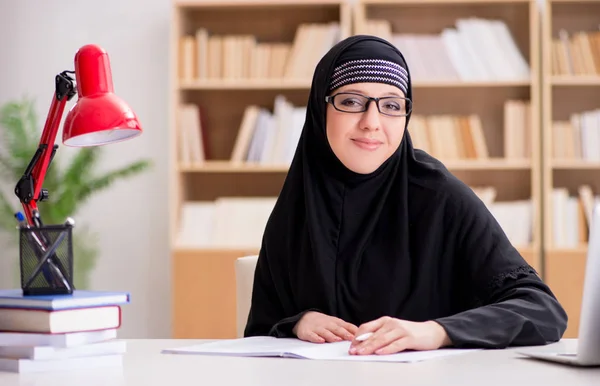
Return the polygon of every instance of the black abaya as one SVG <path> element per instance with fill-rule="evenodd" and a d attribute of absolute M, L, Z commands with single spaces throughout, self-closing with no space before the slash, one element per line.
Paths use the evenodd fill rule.
<path fill-rule="evenodd" d="M 315 310 L 357 325 L 385 316 L 414 321 L 435 320 L 444 327 L 454 347 L 505 347 L 511 345 L 537 345 L 559 340 L 566 329 L 567 315 L 553 294 L 511 244 L 492 214 L 470 188 L 456 178 L 438 161 L 421 150 L 414 149 L 407 129 L 397 151 L 373 173 L 364 176 L 346 169 L 329 147 L 325 129 L 327 87 L 334 67 L 341 57 L 376 57 L 394 61 L 408 70 L 400 52 L 386 41 L 370 36 L 353 36 L 337 44 L 320 61 L 315 72 L 307 108 L 306 122 L 286 180 L 266 227 L 255 273 L 251 305 L 245 336 L 268 335 L 291 338 L 294 325 L 307 310 Z M 412 99 L 409 76 L 407 97 Z"/>

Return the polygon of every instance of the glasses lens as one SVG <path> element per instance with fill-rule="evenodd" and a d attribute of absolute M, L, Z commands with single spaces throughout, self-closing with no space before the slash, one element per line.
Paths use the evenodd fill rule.
<path fill-rule="evenodd" d="M 348 112 L 360 112 L 365 111 L 365 107 L 368 99 L 364 97 L 359 95 L 353 94 L 339 93 L 334 98 L 334 104 L 337 109 Z"/>
<path fill-rule="evenodd" d="M 403 116 L 407 114 L 409 110 L 409 101 L 404 98 L 400 97 L 391 97 L 379 100 L 379 105 L 381 113 L 394 116 Z"/>

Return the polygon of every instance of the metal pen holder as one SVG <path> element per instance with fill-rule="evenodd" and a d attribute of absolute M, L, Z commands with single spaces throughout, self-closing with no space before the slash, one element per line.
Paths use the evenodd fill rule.
<path fill-rule="evenodd" d="M 66 294 L 73 294 L 73 258 L 72 235 L 73 226 L 69 224 L 47 225 L 39 227 L 20 227 L 20 265 L 21 287 L 25 296 Z"/>

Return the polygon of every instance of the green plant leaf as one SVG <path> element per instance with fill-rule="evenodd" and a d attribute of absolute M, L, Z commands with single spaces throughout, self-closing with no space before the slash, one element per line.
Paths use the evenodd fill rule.
<path fill-rule="evenodd" d="M 9 102 L 0 109 L 0 125 L 6 128 L 3 132 L 3 139 L 9 153 L 14 158 L 20 160 L 28 160 L 34 155 L 30 150 L 36 148 L 42 131 L 37 126 L 37 121 L 33 101 L 30 99 L 24 98 L 21 102 L 17 101 Z"/>
<path fill-rule="evenodd" d="M 80 150 L 73 158 L 70 164 L 66 169 L 63 176 L 63 185 L 68 186 L 81 185 L 82 176 L 87 176 L 92 174 L 94 165 L 96 164 L 99 157 L 99 148 L 88 147 Z"/>
<path fill-rule="evenodd" d="M 146 160 L 140 160 L 122 168 L 111 171 L 99 177 L 97 177 L 87 181 L 83 186 L 77 197 L 77 202 L 84 202 L 94 193 L 105 189 L 112 185 L 116 180 L 132 176 L 140 173 L 150 167 L 150 162 Z"/>
<path fill-rule="evenodd" d="M 9 157 L 0 154 L 0 176 L 9 179 L 14 177 L 13 172 L 15 168 L 14 167 Z"/>

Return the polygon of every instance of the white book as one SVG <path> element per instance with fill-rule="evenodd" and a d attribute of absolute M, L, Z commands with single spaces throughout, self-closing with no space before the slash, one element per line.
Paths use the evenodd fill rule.
<path fill-rule="evenodd" d="M 39 361 L 27 359 L 0 358 L 0 371 L 4 371 L 18 373 L 35 373 L 44 372 L 67 371 L 71 371 L 75 370 L 122 366 L 123 362 L 123 354 L 117 354 L 115 355 L 107 355 L 91 357 L 85 357 L 51 360 L 43 360 Z"/>
<path fill-rule="evenodd" d="M 4 332 L 0 333 L 0 346 L 42 346 L 65 347 L 71 347 L 109 340 L 117 338 L 117 328 L 97 331 L 68 333 L 60 334 L 26 333 L 10 332 Z"/>
<path fill-rule="evenodd" d="M 346 341 L 331 343 L 312 343 L 293 338 L 278 338 L 267 336 L 234 339 L 229 339 L 182 347 L 162 349 L 162 353 L 169 354 L 177 354 L 223 356 L 256 357 L 277 357 L 318 360 L 372 361 L 377 362 L 417 362 L 445 356 L 464 354 L 480 349 L 458 349 L 448 348 L 426 351 L 408 351 L 386 355 L 349 355 L 350 342 Z"/>
<path fill-rule="evenodd" d="M 182 204 L 180 225 L 176 243 L 179 248 L 196 248 L 211 247 L 213 238 L 212 226 L 216 204 L 212 201 L 187 201 Z"/>
<path fill-rule="evenodd" d="M 70 347 L 34 346 L 8 346 L 0 347 L 0 358 L 24 359 L 37 360 L 53 360 L 84 357 L 97 356 L 115 354 L 124 354 L 126 351 L 126 340 L 111 340 L 108 341 Z"/>
<path fill-rule="evenodd" d="M 442 41 L 455 70 L 458 72 L 460 80 L 465 81 L 472 81 L 478 79 L 476 70 L 473 66 L 472 61 L 468 53 L 462 43 L 458 31 L 451 28 L 445 28 L 441 33 Z"/>

